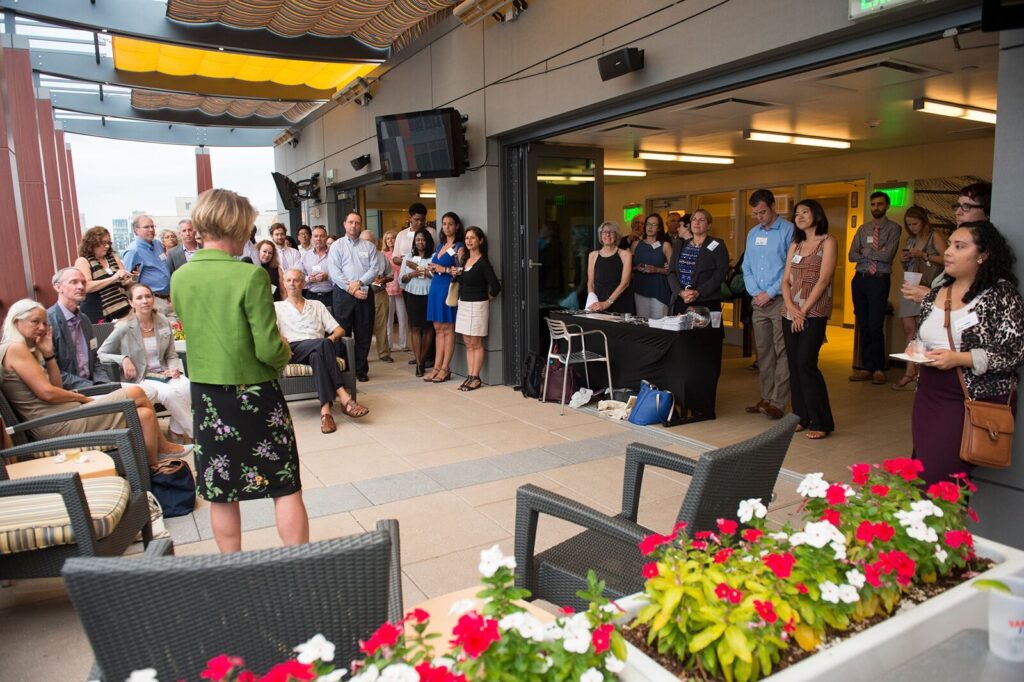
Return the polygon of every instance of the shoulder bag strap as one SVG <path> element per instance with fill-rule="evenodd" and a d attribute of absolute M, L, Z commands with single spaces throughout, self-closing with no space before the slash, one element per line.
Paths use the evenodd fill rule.
<path fill-rule="evenodd" d="M 946 295 L 944 305 L 944 324 L 949 342 L 951 351 L 956 352 L 956 346 L 951 331 L 951 286 L 946 289 Z M 965 400 L 970 400 L 962 369 L 958 366 L 956 370 Z"/>

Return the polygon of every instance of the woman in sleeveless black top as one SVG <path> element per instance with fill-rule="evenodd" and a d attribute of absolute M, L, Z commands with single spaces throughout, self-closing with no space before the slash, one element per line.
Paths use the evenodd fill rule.
<path fill-rule="evenodd" d="M 280 301 L 284 300 L 282 293 L 281 284 L 283 277 L 283 273 L 280 267 L 277 251 L 275 244 L 268 240 L 263 240 L 257 244 L 256 250 L 258 257 L 258 264 L 266 270 L 270 279 L 272 296 L 274 301 Z"/>
<path fill-rule="evenodd" d="M 634 313 L 634 301 L 630 287 L 630 279 L 632 268 L 632 255 L 630 251 L 618 247 L 619 236 L 616 222 L 605 222 L 599 228 L 598 232 L 601 248 L 588 254 L 588 293 L 594 296 L 588 296 L 589 302 L 587 308 L 591 310 L 619 313 Z"/>
<path fill-rule="evenodd" d="M 93 323 L 114 322 L 126 316 L 131 310 L 124 288 L 133 282 L 133 276 L 124 267 L 122 262 L 111 249 L 111 237 L 109 231 L 101 225 L 90 229 L 84 234 L 79 246 L 79 256 L 73 266 L 84 274 L 86 281 L 86 298 L 81 305 L 81 309 Z"/>

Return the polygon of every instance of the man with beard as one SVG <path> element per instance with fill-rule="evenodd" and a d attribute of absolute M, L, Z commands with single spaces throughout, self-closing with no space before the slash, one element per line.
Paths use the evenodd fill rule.
<path fill-rule="evenodd" d="M 900 243 L 901 227 L 885 217 L 891 201 L 885 193 L 877 191 L 870 194 L 870 207 L 872 220 L 860 226 L 852 241 L 848 256 L 850 262 L 855 263 L 856 272 L 852 282 L 851 291 L 859 337 L 862 369 L 856 371 L 849 377 L 850 381 L 871 381 L 878 386 L 886 383 L 886 348 L 883 328 L 885 311 L 889 293 L 892 264 Z"/>

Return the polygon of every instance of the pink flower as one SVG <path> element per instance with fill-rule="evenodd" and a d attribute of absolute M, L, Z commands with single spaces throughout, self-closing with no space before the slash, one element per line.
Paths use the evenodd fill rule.
<path fill-rule="evenodd" d="M 871 486 L 870 491 L 873 494 L 880 497 L 886 497 L 890 490 L 889 486 L 879 484 Z"/>
<path fill-rule="evenodd" d="M 685 530 L 688 525 L 688 522 L 677 522 L 673 527 L 672 534 L 675 535 L 684 530 Z"/>
<path fill-rule="evenodd" d="M 774 623 L 778 620 L 778 616 L 775 611 L 773 603 L 770 601 L 763 602 L 758 600 L 754 600 L 754 607 L 758 614 L 765 622 L 770 624 Z"/>
<path fill-rule="evenodd" d="M 924 469 L 923 464 L 918 460 L 907 458 L 895 458 L 883 461 L 883 469 L 888 473 L 899 476 L 908 481 L 915 480 L 920 472 Z"/>
<path fill-rule="evenodd" d="M 748 528 L 743 531 L 742 536 L 745 541 L 752 543 L 757 543 L 764 533 L 761 530 L 756 528 Z"/>
<path fill-rule="evenodd" d="M 853 483 L 859 485 L 867 484 L 870 473 L 870 465 L 866 463 L 859 463 L 851 466 L 852 478 Z"/>
<path fill-rule="evenodd" d="M 312 664 L 303 664 L 293 659 L 273 666 L 264 676 L 260 678 L 260 682 L 307 682 L 315 679 L 317 676 L 313 671 Z"/>
<path fill-rule="evenodd" d="M 959 503 L 960 495 L 960 489 L 958 485 L 950 482 L 942 481 L 929 486 L 927 490 L 928 495 L 936 499 L 941 499 L 953 504 Z"/>
<path fill-rule="evenodd" d="M 386 622 L 365 642 L 360 641 L 360 651 L 368 655 L 373 655 L 380 647 L 393 647 L 397 641 L 403 630 L 401 626 Z"/>
<path fill-rule="evenodd" d="M 725 535 L 731 535 L 736 532 L 738 525 L 736 521 L 719 518 L 716 523 L 720 532 Z"/>
<path fill-rule="evenodd" d="M 823 511 L 820 520 L 828 522 L 837 527 L 840 525 L 841 518 L 838 510 L 829 508 Z"/>
<path fill-rule="evenodd" d="M 435 667 L 429 662 L 425 661 L 414 667 L 418 674 L 420 682 L 465 682 L 467 678 L 462 674 L 454 675 L 448 668 L 442 667 Z"/>
<path fill-rule="evenodd" d="M 659 575 L 659 571 L 658 566 L 656 562 L 649 562 L 643 566 L 642 573 L 645 578 L 649 579 L 657 577 Z"/>
<path fill-rule="evenodd" d="M 951 548 L 956 549 L 962 546 L 973 547 L 973 538 L 970 532 L 963 530 L 953 530 L 945 532 L 944 537 L 945 543 Z"/>
<path fill-rule="evenodd" d="M 575 609 L 571 606 L 567 605 L 562 607 L 558 610 L 564 615 L 571 615 L 575 613 Z"/>
<path fill-rule="evenodd" d="M 846 490 L 842 485 L 836 484 L 832 484 L 827 488 L 825 498 L 827 503 L 831 506 L 841 505 L 845 503 L 847 497 Z"/>
<path fill-rule="evenodd" d="M 715 553 L 714 557 L 714 563 L 719 563 L 717 564 L 725 563 L 733 553 L 735 551 L 731 548 L 724 548 Z"/>
<path fill-rule="evenodd" d="M 606 623 L 596 628 L 592 634 L 592 642 L 595 653 L 600 654 L 608 650 L 610 643 L 610 637 L 614 627 L 611 623 Z"/>
<path fill-rule="evenodd" d="M 716 596 L 724 601 L 729 601 L 730 603 L 737 604 L 742 600 L 742 593 L 737 589 L 731 587 L 726 583 L 723 582 L 718 584 L 715 590 Z"/>
<path fill-rule="evenodd" d="M 795 632 L 796 628 L 794 617 L 791 617 L 787 623 L 783 627 L 784 632 L 791 634 Z"/>
<path fill-rule="evenodd" d="M 659 547 L 672 541 L 672 537 L 654 533 L 644 538 L 639 544 L 639 548 L 643 556 L 647 556 L 651 554 Z"/>
<path fill-rule="evenodd" d="M 494 642 L 500 639 L 497 620 L 487 619 L 472 611 L 462 616 L 452 631 L 455 636 L 451 643 L 462 648 L 463 652 L 471 658 L 476 658 L 485 651 Z"/>
<path fill-rule="evenodd" d="M 694 540 L 691 544 L 691 548 L 695 550 L 702 551 L 707 548 L 707 543 L 702 540 Z"/>
<path fill-rule="evenodd" d="M 206 669 L 200 673 L 200 678 L 216 681 L 221 680 L 228 675 L 233 668 L 244 666 L 244 660 L 240 657 L 223 654 L 208 660 Z"/>
<path fill-rule="evenodd" d="M 693 534 L 694 539 L 701 540 L 707 540 L 713 538 L 713 533 L 710 531 L 704 530 L 706 531 L 698 531 Z"/>
<path fill-rule="evenodd" d="M 782 554 L 775 553 L 766 555 L 762 557 L 762 561 L 779 579 L 787 579 L 791 575 L 792 569 L 796 561 L 794 556 L 791 553 L 787 552 Z"/>
<path fill-rule="evenodd" d="M 971 521 L 975 523 L 979 523 L 979 518 L 977 514 L 974 509 L 968 506 L 966 512 Z"/>
<path fill-rule="evenodd" d="M 245 670 L 240 673 L 236 679 L 236 682 L 256 682 L 255 674 L 248 670 Z"/>
<path fill-rule="evenodd" d="M 799 594 L 803 595 L 808 593 L 808 589 L 803 582 L 798 582 L 795 586 Z"/>
<path fill-rule="evenodd" d="M 418 623 L 422 623 L 429 619 L 430 617 L 429 613 L 424 610 L 419 608 L 415 608 L 415 609 L 406 615 L 404 621 L 414 620 Z"/>

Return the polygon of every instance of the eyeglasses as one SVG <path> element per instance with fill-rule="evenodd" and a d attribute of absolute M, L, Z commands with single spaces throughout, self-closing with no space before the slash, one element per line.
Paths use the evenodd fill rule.
<path fill-rule="evenodd" d="M 951 208 L 955 211 L 959 210 L 965 212 L 974 209 L 981 209 L 985 208 L 982 205 L 966 203 L 952 203 Z"/>
<path fill-rule="evenodd" d="M 108 240 L 100 242 L 101 245 L 108 246 L 112 245 L 112 242 Z"/>

